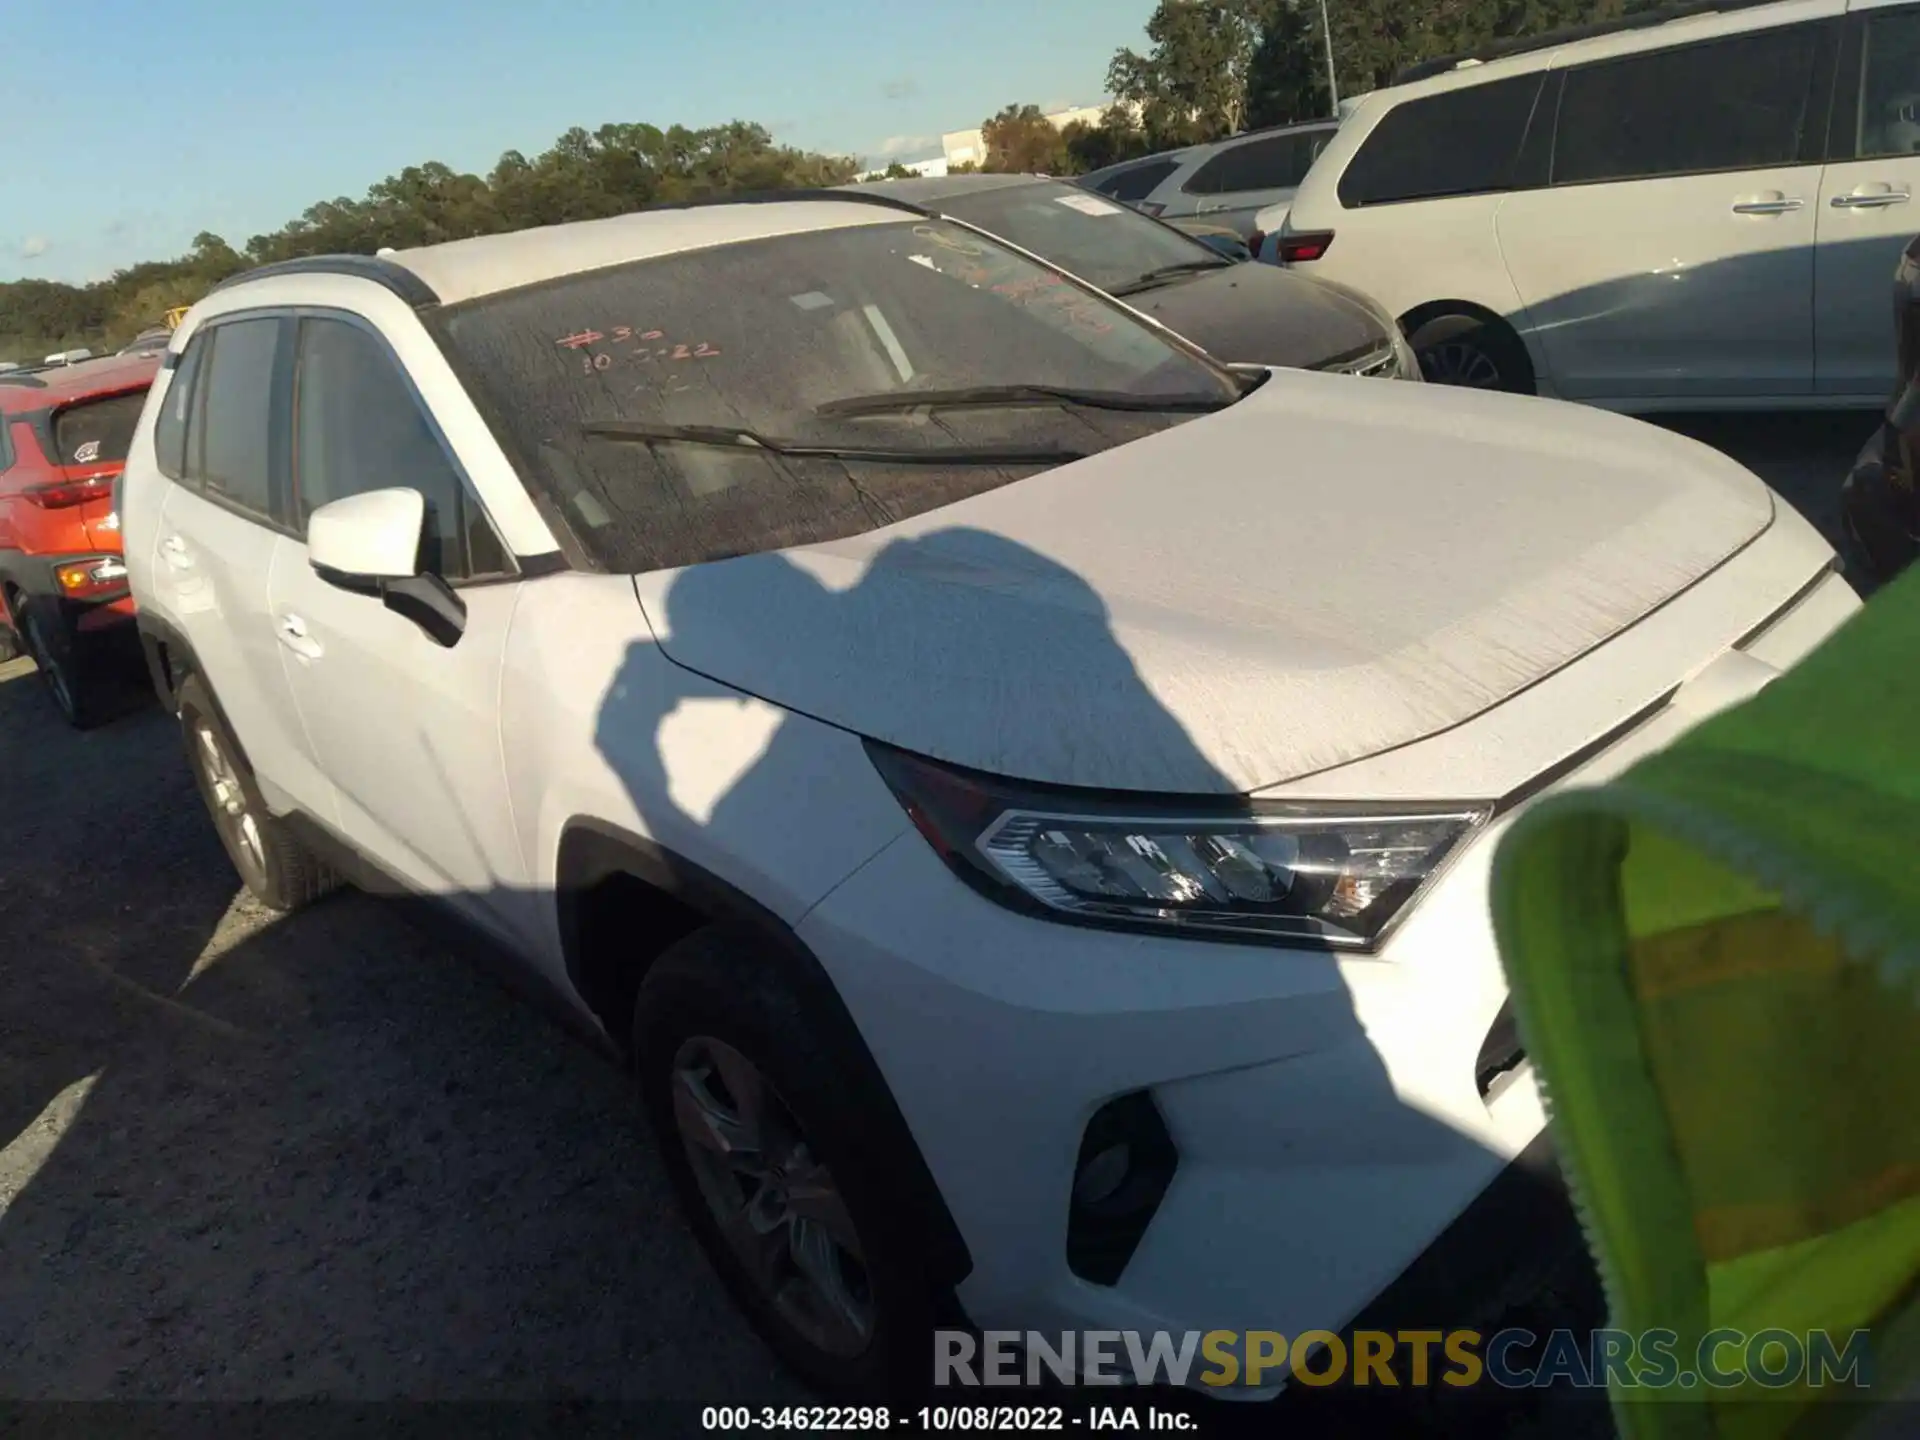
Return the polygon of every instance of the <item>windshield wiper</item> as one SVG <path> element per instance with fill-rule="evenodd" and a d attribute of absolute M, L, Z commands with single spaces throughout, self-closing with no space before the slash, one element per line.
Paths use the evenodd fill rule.
<path fill-rule="evenodd" d="M 1201 259 L 1160 267 L 1146 272 L 1127 284 L 1113 288 L 1108 293 L 1117 297 L 1122 297 L 1152 288 L 1184 275 L 1209 270 L 1232 267 L 1236 263 L 1223 257 Z"/>
<path fill-rule="evenodd" d="M 824 417 L 846 417 L 929 409 L 1064 404 L 1123 411 L 1211 413 L 1235 403 L 1226 397 L 1185 394 L 1144 394 L 1030 384 L 1010 384 L 935 390 L 882 392 L 833 400 L 816 407 L 815 414 Z"/>
<path fill-rule="evenodd" d="M 758 450 L 788 458 L 824 458 L 907 465 L 917 464 L 1016 465 L 1060 464 L 1088 458 L 1088 452 L 1063 446 L 944 447 L 906 449 L 805 443 L 764 437 L 745 427 L 693 425 L 659 425 L 642 422 L 606 421 L 581 425 L 581 434 L 597 438 L 638 443 L 679 442 Z"/>

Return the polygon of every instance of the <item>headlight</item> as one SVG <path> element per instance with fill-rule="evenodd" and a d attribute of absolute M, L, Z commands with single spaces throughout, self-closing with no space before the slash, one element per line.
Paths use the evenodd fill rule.
<path fill-rule="evenodd" d="M 1300 805 L 1206 798 L 1187 801 L 1030 787 L 956 769 L 870 742 L 873 761 L 924 837 L 962 878 L 1003 904 L 1055 919 L 1313 947 L 1372 949 L 1469 834 L 1489 819 L 1490 807 L 1475 804 L 1438 806 Z"/>
<path fill-rule="evenodd" d="M 1396 358 L 1397 378 L 1412 381 L 1424 381 L 1423 371 L 1417 356 L 1398 324 L 1389 317 L 1386 323 L 1390 326 Z"/>

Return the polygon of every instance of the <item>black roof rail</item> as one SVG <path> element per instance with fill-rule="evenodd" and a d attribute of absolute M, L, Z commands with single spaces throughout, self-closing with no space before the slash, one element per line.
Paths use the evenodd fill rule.
<path fill-rule="evenodd" d="M 1657 6 L 1628 16 L 1498 41 L 1473 50 L 1421 62 L 1403 69 L 1392 80 L 1395 85 L 1406 84 L 1454 71 L 1469 62 L 1486 62 L 1541 51 L 1601 36 L 1657 27 L 1676 20 L 1717 13 L 1733 13 L 1774 4 L 1782 0 L 1682 0 L 1678 3 Z"/>
<path fill-rule="evenodd" d="M 1338 117 L 1328 116 L 1255 127 L 1234 132 L 1218 141 L 1202 143 L 1221 143 L 1226 140 L 1233 140 L 1285 131 L 1304 130 L 1339 126 Z"/>
<path fill-rule="evenodd" d="M 350 254 L 331 254 L 296 258 L 266 264 L 232 276 L 213 287 L 212 294 L 243 283 L 286 275 L 319 274 L 340 275 L 369 280 L 386 288 L 410 305 L 417 307 L 439 304 L 438 295 L 415 273 L 382 257 Z"/>

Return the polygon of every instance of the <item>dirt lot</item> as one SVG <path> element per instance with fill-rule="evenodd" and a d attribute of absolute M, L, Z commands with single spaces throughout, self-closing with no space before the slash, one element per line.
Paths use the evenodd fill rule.
<path fill-rule="evenodd" d="M 151 706 L 87 736 L 60 727 L 25 661 L 0 668 L 0 1393 L 0 1397 L 271 1400 L 284 1398 L 801 1400 L 724 1300 L 671 1209 L 662 1174 L 637 1131 L 621 1074 L 382 904 L 350 893 L 281 924 L 246 903 L 197 801 L 170 724 Z M 1684 428 L 1733 450 L 1823 522 L 1833 489 L 1871 422 L 1854 418 L 1689 422 Z M 1585 1402 L 1546 1427 L 1557 1436 L 1606 1428 Z"/>

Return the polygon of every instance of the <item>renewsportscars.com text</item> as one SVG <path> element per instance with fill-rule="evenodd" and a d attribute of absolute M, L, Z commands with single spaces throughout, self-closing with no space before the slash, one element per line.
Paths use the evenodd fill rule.
<path fill-rule="evenodd" d="M 1543 1336 L 1517 1327 L 1486 1334 L 1472 1330 L 1355 1331 L 1350 1337 L 1315 1329 L 1290 1337 L 1276 1331 L 1140 1332 L 938 1331 L 935 1336 L 934 1381 L 941 1387 L 1156 1384 L 1259 1388 L 1283 1382 L 1312 1386 L 1405 1387 L 1445 1386 L 1681 1388 L 1870 1386 L 1868 1333 L 1715 1330 L 1704 1336 L 1692 1354 L 1684 1354 L 1674 1331 L 1554 1330 Z"/>

